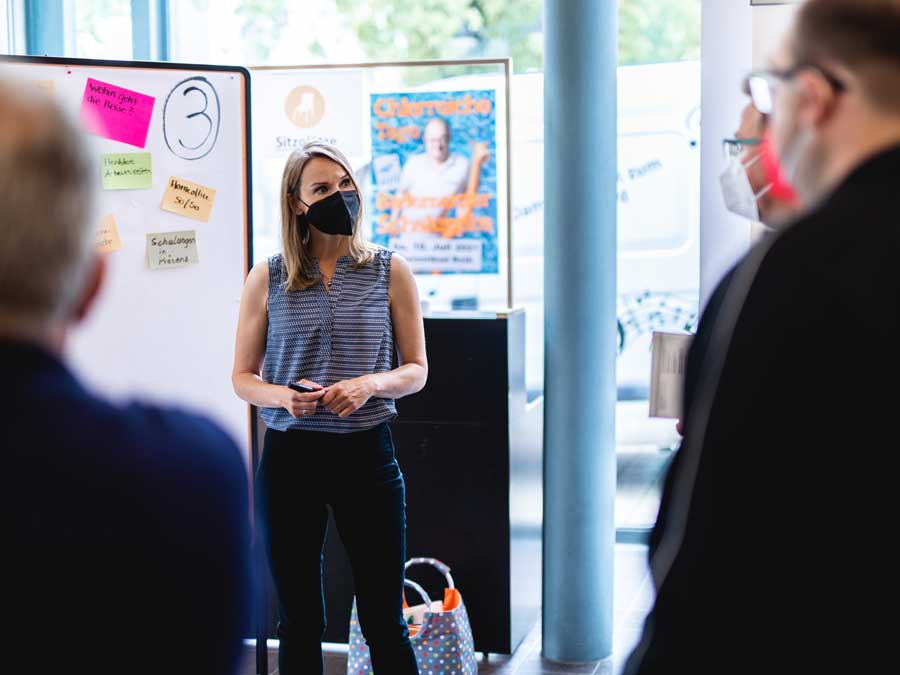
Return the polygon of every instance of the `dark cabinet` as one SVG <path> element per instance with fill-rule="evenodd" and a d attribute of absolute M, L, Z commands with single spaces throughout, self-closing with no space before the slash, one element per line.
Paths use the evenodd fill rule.
<path fill-rule="evenodd" d="M 525 326 L 523 310 L 502 314 L 458 314 L 425 318 L 425 327 L 429 364 L 429 382 L 421 393 L 398 401 L 399 415 L 393 426 L 396 451 L 407 484 L 407 557 L 436 557 L 449 565 L 467 606 L 478 652 L 512 653 L 539 617 L 541 585 L 542 435 L 542 400 L 527 402 L 525 387 Z M 325 554 L 325 588 L 328 623 L 326 642 L 346 642 L 352 595 L 352 575 L 336 529 L 330 521 Z M 418 567 L 410 573 L 436 598 L 443 584 L 439 574 Z"/>

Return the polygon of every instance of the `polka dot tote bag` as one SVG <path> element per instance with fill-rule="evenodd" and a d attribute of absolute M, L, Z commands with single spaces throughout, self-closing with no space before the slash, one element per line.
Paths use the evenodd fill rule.
<path fill-rule="evenodd" d="M 456 588 L 447 565 L 433 558 L 413 558 L 406 563 L 406 570 L 415 565 L 426 564 L 434 567 L 443 574 L 447 581 L 443 601 L 432 601 L 421 586 L 409 580 L 404 581 L 405 586 L 415 591 L 425 603 L 409 608 L 404 602 L 404 616 L 408 620 L 411 640 L 421 675 L 477 675 L 477 667 L 472 632 L 462 596 Z M 351 615 L 347 675 L 373 675 L 369 650 L 361 633 L 355 599 Z"/>

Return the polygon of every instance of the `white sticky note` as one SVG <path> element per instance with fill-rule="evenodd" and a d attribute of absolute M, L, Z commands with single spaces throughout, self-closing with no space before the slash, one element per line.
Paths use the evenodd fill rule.
<path fill-rule="evenodd" d="M 173 232 L 155 233 L 147 233 L 147 261 L 150 269 L 155 270 L 181 267 L 199 264 L 199 259 L 197 247 L 197 236 L 194 230 Z"/>

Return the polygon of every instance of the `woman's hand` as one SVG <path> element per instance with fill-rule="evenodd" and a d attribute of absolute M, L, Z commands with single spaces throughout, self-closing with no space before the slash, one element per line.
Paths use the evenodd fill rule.
<path fill-rule="evenodd" d="M 319 403 L 342 418 L 346 418 L 365 404 L 375 393 L 375 386 L 371 375 L 365 375 L 360 377 L 339 382 L 327 388 Z"/>
<path fill-rule="evenodd" d="M 321 398 L 325 395 L 328 390 L 324 389 L 321 385 L 304 379 L 299 381 L 299 383 L 315 388 L 317 391 L 306 393 L 301 393 L 287 387 L 283 387 L 284 391 L 281 407 L 285 408 L 294 418 L 308 417 L 314 414 Z"/>

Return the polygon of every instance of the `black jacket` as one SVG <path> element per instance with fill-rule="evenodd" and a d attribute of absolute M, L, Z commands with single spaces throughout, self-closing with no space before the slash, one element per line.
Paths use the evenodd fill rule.
<path fill-rule="evenodd" d="M 143 405 L 114 406 L 88 393 L 56 358 L 35 347 L 0 340 L 0 447 L 2 451 L 3 551 L 4 672 L 67 673 L 179 673 L 229 675 L 238 669 L 242 632 L 249 625 L 251 572 L 248 483 L 243 461 L 233 442 L 211 422 L 182 412 Z"/>
<path fill-rule="evenodd" d="M 628 673 L 820 672 L 851 664 L 846 672 L 865 672 L 866 661 L 890 653 L 879 617 L 884 610 L 893 626 L 895 561 L 888 551 L 895 529 L 897 465 L 900 440 L 900 147 L 866 161 L 814 212 L 749 254 L 725 279 L 710 300 L 690 354 L 685 394 L 685 438 L 666 481 L 658 522 L 651 541 L 651 562 L 658 595 L 642 639 L 625 668 Z"/>

